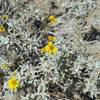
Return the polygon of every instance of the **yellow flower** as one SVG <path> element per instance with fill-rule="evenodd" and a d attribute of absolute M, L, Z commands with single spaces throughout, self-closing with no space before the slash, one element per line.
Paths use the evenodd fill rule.
<path fill-rule="evenodd" d="M 56 17 L 52 15 L 48 17 L 50 18 L 49 19 L 51 23 L 55 23 L 56 21 Z"/>
<path fill-rule="evenodd" d="M 3 15 L 2 18 L 4 21 L 8 20 L 8 15 Z"/>
<path fill-rule="evenodd" d="M 5 28 L 3 25 L 0 25 L 0 32 L 5 32 L 6 29 Z"/>
<path fill-rule="evenodd" d="M 17 77 L 14 77 L 10 78 L 7 82 L 8 88 L 12 90 L 16 90 L 17 87 L 19 87 L 19 81 L 15 78 Z"/>
<path fill-rule="evenodd" d="M 52 44 L 52 42 L 48 42 L 48 44 L 40 50 L 42 50 L 42 51 L 50 54 L 54 54 L 57 53 L 58 49 L 57 47 Z"/>
<path fill-rule="evenodd" d="M 7 64 L 3 64 L 0 68 L 6 70 L 9 66 Z"/>
<path fill-rule="evenodd" d="M 56 37 L 50 35 L 49 34 L 48 39 L 49 42 L 57 40 L 56 39 Z"/>

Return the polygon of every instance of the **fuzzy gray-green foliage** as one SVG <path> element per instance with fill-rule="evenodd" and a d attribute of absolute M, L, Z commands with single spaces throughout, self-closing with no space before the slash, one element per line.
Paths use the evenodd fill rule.
<path fill-rule="evenodd" d="M 13 93 L 8 89 L 7 84 L 7 80 L 12 76 L 14 71 L 16 72 L 16 76 L 19 81 L 20 81 L 20 87 L 14 92 L 16 93 L 20 93 L 20 100 L 75 100 L 75 98 L 74 98 L 76 94 L 83 100 L 89 100 L 93 98 L 93 100 L 95 100 L 95 99 L 99 93 L 96 84 L 97 86 L 97 81 L 100 74 L 100 68 L 99 70 L 100 63 L 100 59 L 94 59 L 93 56 L 86 53 L 86 42 L 81 39 L 83 38 L 79 38 L 78 44 L 75 43 L 74 40 L 77 36 L 76 37 L 76 33 L 81 31 L 84 27 L 85 22 L 82 18 L 86 16 L 96 8 L 96 0 L 73 0 L 65 1 L 62 7 L 62 15 L 57 17 L 57 22 L 53 25 L 49 24 L 51 23 L 45 25 L 45 20 L 47 20 L 48 16 L 43 13 L 40 9 L 35 6 L 33 1 L 29 0 L 30 1 L 24 0 L 12 0 L 9 2 L 6 0 L 5 1 L 1 3 L 3 8 L 0 12 L 0 14 L 4 14 L 5 13 L 9 15 L 9 19 L 6 23 L 8 26 L 6 33 L 0 35 L 0 66 L 5 63 L 9 65 L 9 68 L 5 71 L 5 75 L 3 78 L 4 84 L 2 90 L 2 96 L 10 95 Z M 51 34 L 53 35 L 57 38 L 55 42 L 54 43 L 58 50 L 57 54 L 51 55 L 50 55 L 46 53 L 41 53 L 40 51 L 40 47 L 44 47 L 42 46 L 47 43 L 47 39 L 43 37 L 49 35 L 47 34 Z M 34 20 L 38 19 L 43 23 L 42 27 L 38 30 L 34 24 Z M 66 17 L 67 15 L 68 20 L 63 19 L 63 17 Z M 77 23 L 77 17 L 80 17 L 80 21 L 79 19 Z M 7 11 L 8 7 L 10 9 Z M 5 34 L 7 36 L 2 36 Z M 57 31 L 52 31 L 52 30 L 56 30 Z"/>

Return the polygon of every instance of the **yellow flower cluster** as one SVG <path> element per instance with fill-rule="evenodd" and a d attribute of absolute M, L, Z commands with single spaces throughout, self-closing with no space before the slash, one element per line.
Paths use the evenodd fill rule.
<path fill-rule="evenodd" d="M 40 50 L 43 52 L 50 53 L 48 54 L 53 54 L 57 53 L 58 49 L 52 42 L 53 41 L 57 40 L 55 39 L 57 38 L 51 35 L 50 35 L 46 38 L 48 38 L 48 42 L 47 45 L 46 45 Z M 56 21 L 56 17 L 52 15 L 53 16 L 49 16 L 49 20 L 51 23 L 55 23 Z"/>
<path fill-rule="evenodd" d="M 0 32 L 5 32 L 6 29 L 5 29 L 4 25 L 0 25 Z"/>
<path fill-rule="evenodd" d="M 0 33 L 7 31 L 6 30 L 5 26 L 2 24 L 0 24 Z M 4 21 L 7 21 L 8 19 L 8 15 L 2 15 L 1 17 L 0 15 L 0 19 Z"/>
<path fill-rule="evenodd" d="M 42 51 L 50 54 L 55 54 L 58 50 L 58 49 L 54 44 L 53 46 L 52 42 L 48 42 L 48 44 L 41 49 Z"/>
<path fill-rule="evenodd" d="M 49 20 L 51 23 L 55 23 L 56 21 L 56 17 L 52 15 L 50 17 L 49 15 Z"/>
<path fill-rule="evenodd" d="M 57 40 L 56 39 L 56 37 L 50 35 L 49 34 L 48 39 L 49 42 Z"/>
<path fill-rule="evenodd" d="M 3 15 L 1 18 L 4 20 L 2 21 L 7 21 L 8 19 L 8 15 Z"/>
<path fill-rule="evenodd" d="M 18 86 L 19 88 L 19 81 L 15 78 L 17 77 L 14 77 L 10 78 L 7 82 L 8 88 L 12 90 L 16 90 L 17 88 Z"/>
<path fill-rule="evenodd" d="M 4 65 L 0 66 L 0 68 L 5 70 L 8 69 L 9 66 L 6 64 L 2 64 Z"/>

